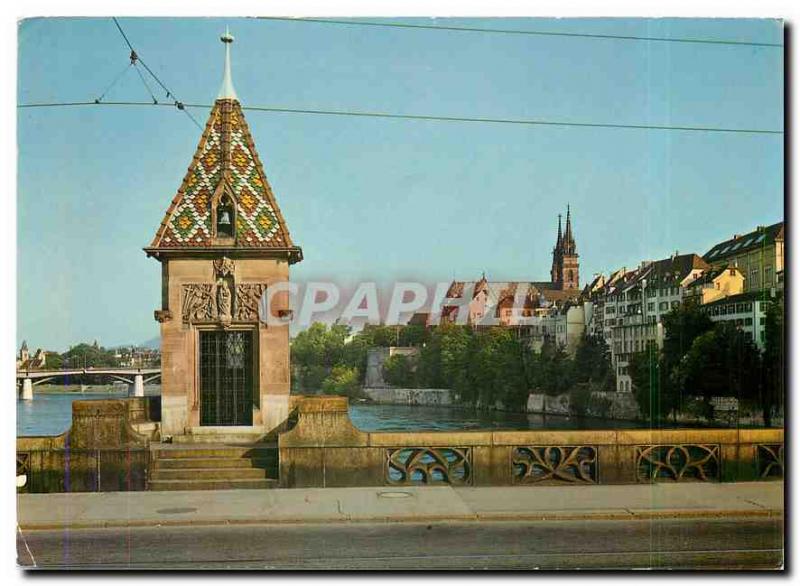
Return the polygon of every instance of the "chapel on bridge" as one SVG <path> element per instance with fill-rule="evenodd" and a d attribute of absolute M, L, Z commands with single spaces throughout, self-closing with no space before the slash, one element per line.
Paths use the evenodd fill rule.
<path fill-rule="evenodd" d="M 256 435 L 272 432 L 287 419 L 290 379 L 288 325 L 267 324 L 260 306 L 265 294 L 274 283 L 289 281 L 289 266 L 302 260 L 302 249 L 294 244 L 262 166 L 232 82 L 229 50 L 234 38 L 228 33 L 221 37 L 225 47 L 225 62 L 222 86 L 210 114 L 190 166 L 146 253 L 162 264 L 162 303 L 155 316 L 161 327 L 162 373 L 162 433 L 163 437 L 223 435 L 234 431 Z M 289 315 L 287 295 L 278 294 L 271 301 L 272 314 L 279 318 Z"/>

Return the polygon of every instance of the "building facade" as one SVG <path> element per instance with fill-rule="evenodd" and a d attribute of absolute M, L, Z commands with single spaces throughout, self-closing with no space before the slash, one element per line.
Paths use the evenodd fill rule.
<path fill-rule="evenodd" d="M 770 290 L 778 285 L 779 275 L 784 269 L 784 221 L 768 226 L 760 226 L 748 234 L 737 235 L 712 247 L 704 256 L 704 260 L 716 268 L 737 267 L 744 277 L 744 292 Z"/>
<path fill-rule="evenodd" d="M 290 265 L 302 260 L 302 250 L 294 244 L 265 174 L 231 80 L 230 47 L 234 38 L 227 34 L 221 38 L 225 45 L 225 64 L 222 87 L 209 116 L 191 164 L 146 254 L 161 262 L 162 286 L 161 308 L 154 312 L 161 330 L 162 400 L 162 435 L 166 437 L 223 434 L 232 427 L 261 436 L 277 429 L 287 419 L 290 378 L 288 325 L 268 324 L 262 304 L 272 285 L 288 281 Z M 288 295 L 275 295 L 270 304 L 273 317 L 289 316 Z"/>

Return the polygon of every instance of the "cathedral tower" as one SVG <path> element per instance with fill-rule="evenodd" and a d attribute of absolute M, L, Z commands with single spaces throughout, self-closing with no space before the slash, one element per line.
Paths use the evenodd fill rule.
<path fill-rule="evenodd" d="M 553 258 L 551 270 L 551 282 L 555 288 L 563 290 L 579 289 L 579 261 L 572 229 L 570 209 L 567 205 L 566 226 L 562 236 L 561 216 L 559 213 L 557 241 L 553 251 Z"/>

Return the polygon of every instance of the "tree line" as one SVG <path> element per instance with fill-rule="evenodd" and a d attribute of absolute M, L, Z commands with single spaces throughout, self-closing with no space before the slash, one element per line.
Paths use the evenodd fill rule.
<path fill-rule="evenodd" d="M 300 392 L 342 394 L 353 397 L 361 396 L 369 348 L 410 345 L 418 349 L 414 355 L 395 354 L 384 362 L 383 380 L 397 388 L 444 388 L 454 390 L 456 401 L 465 406 L 488 409 L 524 410 L 531 391 L 552 396 L 569 395 L 572 414 L 604 414 L 612 402 L 597 391 L 614 391 L 616 379 L 608 346 L 601 336 L 584 335 L 572 355 L 548 339 L 535 350 L 511 328 L 479 328 L 447 323 L 430 329 L 422 326 L 369 326 L 354 335 L 346 325 L 315 323 L 292 340 L 292 387 Z M 783 403 L 784 379 L 784 348 L 783 299 L 768 304 L 766 312 L 766 336 L 763 353 L 739 328 L 728 322 L 714 323 L 698 305 L 682 304 L 663 318 L 664 338 L 661 349 L 652 343 L 631 357 L 628 368 L 641 418 L 654 425 L 676 419 L 680 413 L 691 413 L 711 421 L 714 417 L 713 397 L 735 397 L 741 406 L 760 411 L 767 427 Z"/>
<path fill-rule="evenodd" d="M 590 336 L 582 338 L 572 359 L 563 348 L 546 341 L 539 351 L 535 351 L 511 329 L 498 327 L 482 329 L 448 323 L 430 329 L 421 326 L 369 327 L 353 335 L 347 326 L 316 323 L 296 336 L 292 342 L 293 387 L 303 392 L 321 392 L 358 396 L 366 374 L 366 356 L 370 348 L 394 346 L 414 346 L 419 351 L 413 356 L 396 354 L 387 359 L 383 367 L 384 380 L 392 386 L 407 388 L 445 388 L 453 390 L 462 405 L 480 408 L 524 410 L 531 390 L 555 396 L 569 391 L 575 396 L 575 405 L 587 404 L 593 390 L 613 390 L 614 378 L 607 346 L 602 338 Z"/>

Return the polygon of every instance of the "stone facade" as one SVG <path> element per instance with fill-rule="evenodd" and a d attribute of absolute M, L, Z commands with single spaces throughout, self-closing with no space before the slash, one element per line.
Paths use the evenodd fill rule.
<path fill-rule="evenodd" d="M 233 315 L 223 322 L 215 308 L 215 296 L 210 294 L 209 300 L 211 307 L 206 315 L 198 315 L 186 306 L 186 295 L 200 285 L 213 292 L 219 278 L 212 259 L 189 258 L 184 259 L 162 259 L 163 287 L 166 306 L 163 310 L 172 313 L 172 318 L 161 320 L 162 380 L 162 433 L 166 436 L 181 435 L 200 425 L 200 407 L 198 349 L 200 332 L 224 329 L 230 331 L 249 331 L 254 333 L 254 352 L 258 359 L 254 361 L 253 427 L 267 433 L 280 427 L 287 417 L 290 386 L 289 365 L 289 328 L 285 325 L 268 325 L 258 316 L 243 311 L 239 296 L 231 301 Z M 252 258 L 242 258 L 235 261 L 230 276 L 237 289 L 250 285 L 267 289 L 274 283 L 287 281 L 289 277 L 288 261 Z M 286 296 L 276 295 L 272 302 L 272 308 L 289 310 Z M 248 319 L 233 319 L 238 316 Z"/>

